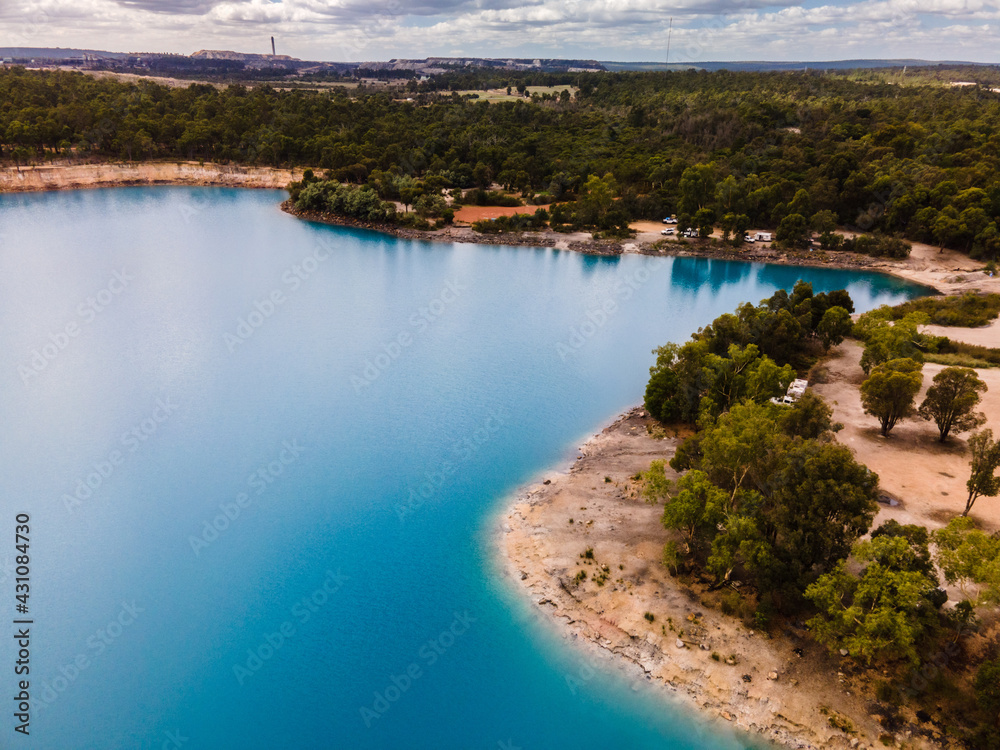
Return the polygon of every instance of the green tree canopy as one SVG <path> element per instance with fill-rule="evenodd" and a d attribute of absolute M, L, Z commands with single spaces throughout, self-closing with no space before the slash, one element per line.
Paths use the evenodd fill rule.
<path fill-rule="evenodd" d="M 928 316 L 921 312 L 910 313 L 898 320 L 893 321 L 894 310 L 887 306 L 883 306 L 862 315 L 854 326 L 854 335 L 863 341 L 865 346 L 860 364 L 867 375 L 873 367 L 893 359 L 908 358 L 918 362 L 923 362 L 923 351 L 929 347 L 928 337 L 920 333 L 919 328 L 928 323 Z"/>
<path fill-rule="evenodd" d="M 887 437 L 896 424 L 913 413 L 914 400 L 922 385 L 921 364 L 909 358 L 891 360 L 875 367 L 871 374 L 861 385 L 861 399 L 865 412 L 877 418 L 880 423 L 882 436 Z"/>
<path fill-rule="evenodd" d="M 853 323 L 847 310 L 839 306 L 832 306 L 825 311 L 816 329 L 817 333 L 820 337 L 825 348 L 838 345 L 852 332 Z"/>
<path fill-rule="evenodd" d="M 964 511 L 961 515 L 967 516 L 978 498 L 983 496 L 990 497 L 996 497 L 1000 492 L 1000 478 L 995 473 L 1000 466 L 1000 440 L 994 441 L 992 430 L 986 429 L 971 435 L 968 441 L 970 453 L 970 476 L 966 483 L 969 493 Z"/>
<path fill-rule="evenodd" d="M 981 394 L 987 390 L 987 386 L 977 375 L 976 371 L 969 368 L 949 367 L 936 374 L 919 409 L 919 415 L 926 420 L 933 420 L 939 429 L 940 442 L 945 442 L 951 432 L 965 432 L 981 426 L 986 422 L 984 413 L 974 411 L 976 406 L 981 402 Z"/>
<path fill-rule="evenodd" d="M 977 529 L 970 518 L 962 517 L 952 520 L 945 528 L 935 531 L 932 536 L 935 544 L 935 558 L 949 584 L 957 584 L 973 606 L 989 603 L 1000 602 L 1000 538 Z M 973 595 L 970 591 L 971 586 L 979 586 L 978 592 Z"/>
<path fill-rule="evenodd" d="M 920 660 L 920 643 L 937 627 L 936 579 L 920 570 L 919 558 L 910 541 L 902 536 L 881 535 L 866 542 L 858 542 L 853 551 L 853 558 L 865 567 L 855 574 L 845 560 L 841 560 L 831 572 L 822 576 L 806 590 L 805 595 L 820 611 L 808 623 L 815 638 L 832 650 L 846 649 L 852 657 L 868 665 L 900 660 L 916 666 Z"/>

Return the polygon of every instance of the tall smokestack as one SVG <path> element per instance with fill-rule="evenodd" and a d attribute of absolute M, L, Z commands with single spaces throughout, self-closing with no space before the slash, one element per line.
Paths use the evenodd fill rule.
<path fill-rule="evenodd" d="M 271 36 L 272 53 L 272 57 L 276 55 L 275 46 L 275 41 L 273 36 Z"/>

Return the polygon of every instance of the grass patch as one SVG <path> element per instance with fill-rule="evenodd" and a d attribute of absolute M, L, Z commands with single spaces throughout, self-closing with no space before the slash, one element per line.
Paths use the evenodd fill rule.
<path fill-rule="evenodd" d="M 927 362 L 939 364 L 951 367 L 958 367 L 979 369 L 995 367 L 996 365 L 984 360 L 969 356 L 958 354 L 926 354 L 923 359 Z"/>
<path fill-rule="evenodd" d="M 995 367 L 1000 366 L 1000 348 L 991 348 L 952 340 L 946 337 L 941 337 L 937 342 L 936 351 L 925 355 L 925 360 L 951 366 L 976 367 Z"/>
<path fill-rule="evenodd" d="M 600 586 L 604 585 L 610 576 L 610 568 L 605 564 L 599 566 L 597 571 L 592 580 Z"/>
<path fill-rule="evenodd" d="M 1000 294 L 977 295 L 971 292 L 960 296 L 927 297 L 911 300 L 893 307 L 893 317 L 897 320 L 912 312 L 925 312 L 929 317 L 932 324 L 944 326 L 969 327 L 978 327 L 986 325 L 1000 315 Z"/>

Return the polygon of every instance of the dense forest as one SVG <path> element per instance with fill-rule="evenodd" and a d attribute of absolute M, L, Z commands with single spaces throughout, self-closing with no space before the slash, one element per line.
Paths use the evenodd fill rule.
<path fill-rule="evenodd" d="M 413 199 L 475 188 L 500 187 L 530 204 L 558 204 L 560 223 L 611 229 L 638 218 L 657 219 L 673 213 L 692 226 L 775 227 L 792 237 L 838 225 L 949 246 L 986 259 L 1000 256 L 1000 94 L 985 86 L 948 87 L 932 81 L 906 86 L 888 79 L 856 80 L 847 74 L 718 72 L 535 74 L 464 73 L 380 91 L 343 87 L 328 91 L 281 91 L 267 85 L 217 87 L 200 83 L 174 89 L 151 82 L 126 83 L 66 72 L 36 72 L 16 68 L 0 71 L 0 160 L 15 166 L 56 158 L 109 159 L 182 158 L 251 164 L 311 166 L 335 181 L 371 189 L 381 201 L 400 201 L 404 189 Z M 504 84 L 525 94 L 514 101 L 487 102 L 462 91 Z M 553 93 L 527 95 L 526 83 L 557 87 Z"/>

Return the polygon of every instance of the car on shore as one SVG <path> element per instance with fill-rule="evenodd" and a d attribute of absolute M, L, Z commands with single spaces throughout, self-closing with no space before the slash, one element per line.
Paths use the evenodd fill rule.
<path fill-rule="evenodd" d="M 666 236 L 674 235 L 676 232 L 676 230 L 672 228 L 668 228 L 661 230 L 661 235 Z"/>
<path fill-rule="evenodd" d="M 677 219 L 673 216 L 672 215 L 663 219 L 663 223 L 666 224 L 676 224 L 678 223 Z"/>

